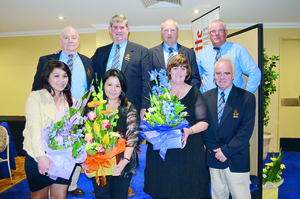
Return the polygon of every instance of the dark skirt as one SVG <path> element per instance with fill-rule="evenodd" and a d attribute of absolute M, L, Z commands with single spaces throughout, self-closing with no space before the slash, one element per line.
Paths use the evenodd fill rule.
<path fill-rule="evenodd" d="M 71 181 L 70 179 L 68 180 L 61 178 L 57 178 L 57 180 L 53 180 L 48 177 L 49 176 L 42 175 L 39 173 L 38 168 L 37 162 L 30 156 L 27 154 L 26 153 L 25 160 L 25 174 L 26 172 L 27 179 L 29 186 L 30 191 L 33 192 L 40 190 L 51 185 L 55 183 L 56 184 L 69 185 Z"/>

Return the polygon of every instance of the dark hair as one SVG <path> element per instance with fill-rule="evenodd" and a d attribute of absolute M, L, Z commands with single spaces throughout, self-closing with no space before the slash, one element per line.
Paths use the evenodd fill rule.
<path fill-rule="evenodd" d="M 103 94 L 104 98 L 106 99 L 107 97 L 105 93 L 104 87 L 105 85 L 105 83 L 109 77 L 117 77 L 120 83 L 122 91 L 119 97 L 121 101 L 121 106 L 127 106 L 128 104 L 128 100 L 126 96 L 127 88 L 127 81 L 124 75 L 120 70 L 114 69 L 110 69 L 104 74 L 102 78 L 103 86 L 103 90 L 104 90 Z"/>
<path fill-rule="evenodd" d="M 69 67 L 64 63 L 60 61 L 56 60 L 51 60 L 46 63 L 43 69 L 41 77 L 41 89 L 45 88 L 52 96 L 54 95 L 54 91 L 50 84 L 49 83 L 49 77 L 50 75 L 53 71 L 56 68 L 60 69 L 66 72 L 68 77 L 68 81 L 67 85 L 63 91 L 63 93 L 66 99 L 69 106 L 70 108 L 73 104 L 73 102 L 71 92 L 71 73 Z"/>
<path fill-rule="evenodd" d="M 190 64 L 186 56 L 185 56 L 181 54 L 176 54 L 178 55 L 173 56 L 169 61 L 167 64 L 167 70 L 168 78 L 171 79 L 170 72 L 173 67 L 179 67 L 179 66 L 183 67 L 187 69 L 187 75 L 185 79 L 185 81 L 188 81 L 191 75 L 191 69 Z"/>

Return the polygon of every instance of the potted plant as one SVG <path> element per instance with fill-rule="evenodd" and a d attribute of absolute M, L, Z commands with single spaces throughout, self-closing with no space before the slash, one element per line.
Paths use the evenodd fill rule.
<path fill-rule="evenodd" d="M 278 188 L 283 182 L 283 180 L 280 175 L 282 174 L 282 170 L 286 168 L 284 164 L 281 164 L 281 162 L 283 154 L 281 150 L 281 148 L 278 157 L 276 157 L 273 151 L 273 156 L 269 159 L 271 159 L 271 162 L 265 164 L 265 168 L 263 170 L 263 193 L 264 197 L 262 198 L 278 198 Z"/>
<path fill-rule="evenodd" d="M 278 74 L 273 70 L 276 66 L 276 62 L 279 60 L 279 56 L 274 55 L 270 57 L 266 54 L 266 50 L 265 47 L 263 50 L 264 58 L 263 81 L 263 106 L 264 114 L 263 112 L 264 120 L 263 120 L 265 128 L 268 124 L 270 119 L 269 114 L 268 107 L 270 103 L 270 95 L 274 94 L 276 91 L 276 86 L 275 82 L 278 78 Z M 265 132 L 264 131 L 263 155 L 263 159 L 265 159 L 267 155 L 269 149 L 269 145 L 270 141 L 273 136 L 271 133 Z"/>

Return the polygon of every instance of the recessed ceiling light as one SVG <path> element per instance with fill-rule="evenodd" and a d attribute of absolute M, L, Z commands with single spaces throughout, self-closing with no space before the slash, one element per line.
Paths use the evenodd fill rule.
<path fill-rule="evenodd" d="M 61 20 L 65 19 L 65 17 L 61 16 L 56 17 Z"/>
<path fill-rule="evenodd" d="M 192 11 L 194 14 L 196 14 L 200 12 L 199 10 L 196 10 Z"/>

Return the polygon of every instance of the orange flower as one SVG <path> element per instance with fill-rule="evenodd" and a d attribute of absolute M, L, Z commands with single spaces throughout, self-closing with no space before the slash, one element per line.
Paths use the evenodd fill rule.
<path fill-rule="evenodd" d="M 93 102 L 89 102 L 87 106 L 90 107 L 95 107 L 100 105 L 102 103 L 99 101 L 91 101 Z"/>
<path fill-rule="evenodd" d="M 104 114 L 108 114 L 114 112 L 111 110 L 105 110 L 103 111 L 99 111 L 99 113 Z"/>

